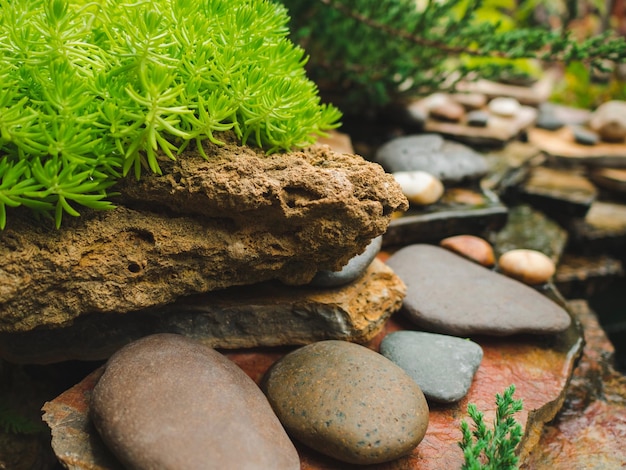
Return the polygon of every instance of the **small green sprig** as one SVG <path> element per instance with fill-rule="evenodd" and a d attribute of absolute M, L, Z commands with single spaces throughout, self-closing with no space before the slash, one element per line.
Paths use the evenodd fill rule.
<path fill-rule="evenodd" d="M 144 170 L 161 174 L 160 159 L 176 159 L 192 141 L 204 155 L 202 141 L 221 142 L 214 133 L 233 131 L 243 144 L 252 143 L 271 152 L 308 146 L 328 130 L 337 127 L 340 114 L 336 108 L 321 103 L 316 85 L 306 77 L 304 51 L 287 39 L 289 18 L 283 6 L 268 0 L 140 0 L 128 3 L 115 0 L 0 0 L 0 230 L 6 226 L 8 208 L 23 206 L 53 216 L 59 228 L 64 214 L 78 216 L 78 206 L 101 210 L 114 207 L 107 200 L 107 190 L 120 178 L 132 172 L 138 179 Z"/>
<path fill-rule="evenodd" d="M 461 426 L 463 437 L 459 444 L 464 454 L 465 461 L 462 470 L 513 470 L 517 468 L 518 458 L 515 454 L 515 450 L 522 437 L 522 427 L 512 416 L 523 409 L 522 400 L 514 400 L 515 385 L 510 385 L 502 395 L 496 393 L 496 416 L 492 431 L 488 429 L 484 421 L 484 414 L 478 410 L 475 404 L 469 403 L 467 411 L 474 424 L 474 430 L 470 430 L 470 426 L 466 421 L 462 421 Z"/>

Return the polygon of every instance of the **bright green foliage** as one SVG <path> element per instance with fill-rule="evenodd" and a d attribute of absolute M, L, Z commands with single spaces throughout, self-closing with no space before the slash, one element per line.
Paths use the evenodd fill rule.
<path fill-rule="evenodd" d="M 129 3 L 115 0 L 0 0 L 0 229 L 6 225 L 6 208 L 24 205 L 38 212 L 53 213 L 58 227 L 64 213 L 77 216 L 76 205 L 105 210 L 113 206 L 106 200 L 108 188 L 130 171 L 139 179 L 144 168 L 160 174 L 159 158 L 174 158 L 192 141 L 202 153 L 201 142 L 206 139 L 221 144 L 216 133 L 232 130 L 243 143 L 253 143 L 271 152 L 309 145 L 327 130 L 336 127 L 341 114 L 332 106 L 321 105 L 316 85 L 304 75 L 305 52 L 287 39 L 289 18 L 283 6 L 267 0 L 137 0 Z"/>
<path fill-rule="evenodd" d="M 522 438 L 522 426 L 512 417 L 515 413 L 521 411 L 523 407 L 522 400 L 512 399 L 516 387 L 512 385 L 501 395 L 496 393 L 496 415 L 493 430 L 487 429 L 482 412 L 478 411 L 476 405 L 471 403 L 468 406 L 468 413 L 474 424 L 474 430 L 470 430 L 470 426 L 464 420 L 461 424 L 463 439 L 459 444 L 464 453 L 465 461 L 462 470 L 513 470 L 517 468 L 518 458 L 515 454 L 515 450 Z"/>
<path fill-rule="evenodd" d="M 513 28 L 511 18 L 497 19 L 496 13 L 513 2 L 472 0 L 283 0 L 290 12 L 294 40 L 303 46 L 311 56 L 307 65 L 311 77 L 345 112 L 358 106 L 370 109 L 402 98 L 452 88 L 460 79 L 468 77 L 501 78 L 504 74 L 516 79 L 518 62 L 523 59 L 535 59 L 564 62 L 581 61 L 593 67 L 603 67 L 606 60 L 621 62 L 626 61 L 626 40 L 600 35 L 578 42 L 570 38 L 568 33 L 537 28 Z"/>

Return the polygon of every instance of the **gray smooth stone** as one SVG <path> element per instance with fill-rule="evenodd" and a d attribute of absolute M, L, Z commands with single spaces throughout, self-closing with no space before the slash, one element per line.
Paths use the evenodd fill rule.
<path fill-rule="evenodd" d="M 93 422 L 108 447 L 128 469 L 186 470 L 229 469 L 266 470 L 271 469 L 300 470 L 300 464 L 297 452 L 258 386 L 234 363 L 218 352 L 191 339 L 175 334 L 160 334 L 147 337 L 130 344 L 112 356 L 92 393 L 91 410 Z"/>
<path fill-rule="evenodd" d="M 293 351 L 277 361 L 264 377 L 262 386 L 273 408 L 290 435 L 317 451 L 345 462 L 366 465 L 390 461 L 410 453 L 423 439 L 428 425 L 429 413 L 425 398 L 418 385 L 399 367 L 381 355 L 363 346 L 343 341 L 330 340 L 314 343 Z"/>
<path fill-rule="evenodd" d="M 489 119 L 489 115 L 487 112 L 480 110 L 475 110 L 468 113 L 466 118 L 468 126 L 477 127 L 487 127 Z"/>
<path fill-rule="evenodd" d="M 562 307 L 525 284 L 490 270 L 440 247 L 423 244 L 415 244 L 403 248 L 394 253 L 387 261 L 388 266 L 406 283 L 407 291 L 402 310 L 415 324 L 428 331 L 465 337 L 479 334 L 501 336 L 525 333 L 536 334 L 553 334 L 566 330 L 571 322 L 571 317 Z"/>
<path fill-rule="evenodd" d="M 469 340 L 451 336 L 431 333 L 405 330 L 391 333 L 385 336 L 380 346 L 380 353 L 399 366 L 419 385 L 427 399 L 445 403 L 453 403 L 463 398 L 468 392 L 483 356 L 482 348 L 476 343 Z"/>
<path fill-rule="evenodd" d="M 570 126 L 576 142 L 583 145 L 595 145 L 599 142 L 600 138 L 598 134 L 592 131 L 579 126 Z"/>
<path fill-rule="evenodd" d="M 373 239 L 366 248 L 364 252 L 354 257 L 339 271 L 319 271 L 309 285 L 324 287 L 335 287 L 344 285 L 353 281 L 362 275 L 380 251 L 382 244 L 382 235 Z"/>
<path fill-rule="evenodd" d="M 444 140 L 439 134 L 423 134 L 396 138 L 382 145 L 376 153 L 376 160 L 387 171 L 391 173 L 403 171 L 426 171 L 446 183 L 458 183 L 466 180 L 470 181 L 477 180 L 484 176 L 488 170 L 486 158 L 469 147 L 455 142 Z"/>

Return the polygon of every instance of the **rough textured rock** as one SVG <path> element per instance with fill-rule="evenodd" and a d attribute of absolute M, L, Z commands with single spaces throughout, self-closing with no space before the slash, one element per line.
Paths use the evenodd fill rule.
<path fill-rule="evenodd" d="M 209 161 L 193 154 L 176 162 L 163 162 L 164 176 L 146 176 L 139 182 L 131 179 L 117 187 L 121 194 L 117 209 L 108 212 L 84 213 L 82 217 L 70 220 L 58 231 L 47 223 L 36 223 L 21 214 L 12 214 L 9 225 L 0 235 L 0 331 L 25 331 L 41 325 L 60 325 L 86 313 L 125 312 L 167 304 L 181 296 L 272 279 L 291 284 L 306 284 L 319 270 L 338 270 L 386 230 L 393 212 L 407 209 L 407 202 L 391 175 L 386 174 L 381 167 L 358 156 L 334 153 L 326 146 L 307 151 L 267 156 L 246 146 L 208 147 Z"/>
<path fill-rule="evenodd" d="M 424 437 L 428 424 L 428 407 L 421 389 L 401 368 L 382 356 L 363 346 L 341 341 L 324 341 L 305 346 L 288 354 L 275 363 L 263 379 L 262 387 L 277 415 L 289 433 L 301 442 L 323 453 L 345 462 L 365 465 L 389 461 L 410 453 Z"/>
<path fill-rule="evenodd" d="M 17 333 L 0 333 L 0 356 L 16 363 L 50 363 L 68 360 L 95 360 L 106 359 L 123 345 L 147 335 L 158 333 L 177 333 L 192 337 L 209 346 L 228 349 L 261 346 L 300 345 L 327 339 L 339 339 L 356 342 L 365 342 L 378 333 L 392 314 L 400 309 L 405 292 L 405 286 L 392 270 L 379 260 L 374 260 L 363 275 L 352 283 L 339 288 L 322 288 L 285 286 L 276 282 L 236 287 L 180 299 L 164 307 L 119 315 L 90 314 L 82 316 L 66 327 L 53 329 L 43 328 Z"/>
<path fill-rule="evenodd" d="M 462 336 L 481 334 L 499 336 L 527 333 L 534 334 L 554 334 L 566 330 L 571 323 L 571 318 L 563 308 L 527 285 L 497 273 L 455 254 L 446 249 L 430 245 L 420 244 L 405 247 L 396 252 L 386 262 L 407 285 L 407 291 L 402 312 L 418 326 L 432 332 Z"/>
<path fill-rule="evenodd" d="M 99 433 L 117 458 L 128 468 L 175 470 L 244 468 L 261 470 L 272 469 L 296 470 L 300 468 L 298 454 L 260 389 L 239 367 L 216 351 L 197 342 L 179 335 L 164 334 L 146 337 L 123 348 L 110 359 L 95 387 L 91 399 L 91 412 L 93 421 Z"/>

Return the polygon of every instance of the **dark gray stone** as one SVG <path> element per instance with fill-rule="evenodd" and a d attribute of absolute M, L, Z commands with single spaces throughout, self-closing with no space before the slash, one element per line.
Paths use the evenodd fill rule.
<path fill-rule="evenodd" d="M 586 129 L 580 126 L 570 126 L 576 142 L 583 145 L 596 145 L 600 140 L 598 134 L 588 129 Z"/>
<path fill-rule="evenodd" d="M 489 113 L 481 110 L 475 110 L 467 113 L 467 125 L 475 127 L 485 127 L 488 125 L 489 117 Z"/>
<path fill-rule="evenodd" d="M 419 385 L 427 399 L 445 403 L 453 403 L 463 398 L 467 393 L 472 383 L 473 378 L 481 362 L 483 355 L 482 349 L 476 342 L 451 336 L 422 332 L 404 330 L 391 333 L 385 336 L 380 347 L 380 353 L 402 368 Z"/>
<path fill-rule="evenodd" d="M 353 281 L 362 275 L 380 251 L 382 244 L 382 235 L 373 239 L 366 248 L 364 252 L 354 257 L 339 271 L 319 271 L 309 285 L 324 287 L 335 287 L 347 284 Z"/>
<path fill-rule="evenodd" d="M 262 386 L 282 423 L 291 435 L 310 447 L 322 453 L 346 462 L 364 465 L 389 461 L 410 453 L 424 437 L 428 423 L 429 411 L 424 395 L 417 384 L 399 367 L 381 355 L 363 346 L 343 341 L 323 341 L 303 347 L 288 354 L 274 364 L 264 377 Z"/>
<path fill-rule="evenodd" d="M 388 172 L 413 171 L 426 171 L 446 183 L 456 183 L 467 180 L 471 181 L 479 179 L 487 173 L 488 169 L 487 163 L 484 157 L 467 146 L 455 142 L 444 140 L 439 134 L 423 134 L 396 138 L 386 143 L 379 148 L 376 154 L 376 161 L 382 165 Z"/>
<path fill-rule="evenodd" d="M 92 394 L 91 407 L 93 421 L 104 442 L 127 468 L 171 470 L 216 469 L 300 469 L 299 456 L 260 389 L 240 368 L 216 351 L 197 342 L 179 335 L 163 334 L 144 338 L 125 347 L 110 359 Z"/>
<path fill-rule="evenodd" d="M 563 127 L 565 123 L 557 114 L 556 109 L 549 103 L 543 103 L 539 108 L 539 113 L 535 125 L 540 128 L 548 130 L 557 130 Z"/>
<path fill-rule="evenodd" d="M 425 330 L 458 336 L 484 335 L 503 336 L 523 333 L 538 334 L 553 334 L 566 330 L 572 321 L 569 314 L 561 307 L 532 288 L 508 277 L 490 270 L 440 247 L 422 244 L 406 246 L 396 252 L 386 262 L 407 285 L 407 292 L 402 309 L 414 323 Z"/>

